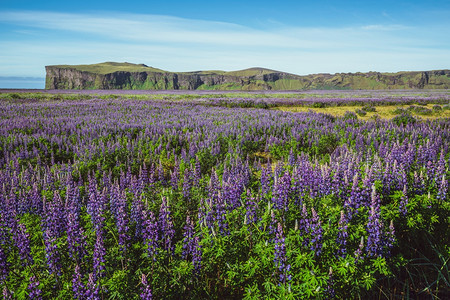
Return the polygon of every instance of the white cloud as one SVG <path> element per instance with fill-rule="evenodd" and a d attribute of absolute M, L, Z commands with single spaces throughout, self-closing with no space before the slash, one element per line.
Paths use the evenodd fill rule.
<path fill-rule="evenodd" d="M 11 31 L 8 38 L 0 39 L 0 76 L 44 76 L 44 65 L 55 64 L 80 64 L 107 61 L 126 61 L 146 64 L 172 71 L 186 71 L 204 69 L 222 69 L 229 70 L 260 66 L 298 74 L 325 72 L 389 71 L 449 68 L 450 42 L 440 40 L 440 48 L 424 48 L 436 42 L 433 35 L 428 35 L 425 29 L 415 29 L 397 24 L 389 25 L 370 25 L 348 28 L 311 28 L 282 26 L 278 24 L 274 29 L 260 30 L 230 23 L 185 19 L 167 16 L 107 13 L 99 14 L 74 14 L 32 11 L 0 12 L 0 24 L 7 24 Z"/>

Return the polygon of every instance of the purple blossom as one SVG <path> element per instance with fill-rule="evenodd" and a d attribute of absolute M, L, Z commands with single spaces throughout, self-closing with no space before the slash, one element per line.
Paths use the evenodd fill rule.
<path fill-rule="evenodd" d="M 193 253 L 194 247 L 193 243 L 194 231 L 194 224 L 189 215 L 187 215 L 186 222 L 185 227 L 184 225 L 183 242 L 183 247 L 182 258 L 185 259 L 192 253 Z"/>
<path fill-rule="evenodd" d="M 275 241 L 274 263 L 278 271 L 280 284 L 285 284 L 291 281 L 291 276 L 289 273 L 291 266 L 286 261 L 286 251 L 285 238 L 283 234 L 283 230 L 281 225 L 282 224 L 278 223 Z"/>
<path fill-rule="evenodd" d="M 174 252 L 173 251 L 173 239 L 175 232 L 173 224 L 169 205 L 168 204 L 167 200 L 164 196 L 160 207 L 158 225 L 160 232 L 160 240 L 162 248 L 170 253 Z"/>
<path fill-rule="evenodd" d="M 332 299 L 335 298 L 336 294 L 334 288 L 334 283 L 332 267 L 330 267 L 329 272 L 329 273 L 327 281 L 326 293 L 328 297 L 328 299 Z"/>
<path fill-rule="evenodd" d="M 127 208 L 126 195 L 124 190 L 121 194 L 118 190 L 117 192 L 116 209 L 116 225 L 118 232 L 118 242 L 120 251 L 126 251 L 129 239 L 128 230 L 128 217 L 126 209 Z"/>
<path fill-rule="evenodd" d="M 9 264 L 7 261 L 7 256 L 1 245 L 0 246 L 0 285 L 7 280 L 7 279 L 9 275 Z"/>
<path fill-rule="evenodd" d="M 354 252 L 355 262 L 357 263 L 363 259 L 364 240 L 364 237 L 361 237 L 360 243 L 357 250 Z"/>
<path fill-rule="evenodd" d="M 263 196 L 267 195 L 271 188 L 271 181 L 273 176 L 272 175 L 270 162 L 265 166 L 267 167 L 262 168 L 261 175 L 261 191 Z"/>
<path fill-rule="evenodd" d="M 180 177 L 179 169 L 179 165 L 180 164 L 176 163 L 173 172 L 171 174 L 171 185 L 174 190 L 178 190 L 179 177 Z"/>
<path fill-rule="evenodd" d="M 25 224 L 20 223 L 17 227 L 14 237 L 15 244 L 19 251 L 19 254 L 22 265 L 26 266 L 28 265 L 32 265 L 34 262 L 31 254 L 31 250 L 29 236 L 30 236 L 28 232 L 27 231 Z"/>
<path fill-rule="evenodd" d="M 280 210 L 287 211 L 288 207 L 289 195 L 291 191 L 291 177 L 288 171 L 286 171 L 283 176 L 279 177 L 280 178 L 275 177 L 275 182 L 273 192 L 272 201 L 274 204 L 274 208 Z"/>
<path fill-rule="evenodd" d="M 132 202 L 131 205 L 131 210 L 130 221 L 135 224 L 135 237 L 140 237 L 142 233 L 142 226 L 144 215 L 143 217 L 144 205 L 142 198 L 137 198 L 135 197 Z M 120 218 L 125 218 L 125 216 L 121 217 L 117 217 Z M 122 198 L 126 197 L 123 194 Z"/>
<path fill-rule="evenodd" d="M 46 257 L 48 267 L 51 274 L 61 275 L 60 252 L 59 254 L 56 238 L 51 230 L 47 229 L 48 230 L 45 230 L 43 234 L 45 247 Z"/>
<path fill-rule="evenodd" d="M 190 168 L 187 168 L 184 173 L 183 188 L 182 187 L 183 192 L 183 196 L 186 200 L 187 199 L 190 197 L 191 189 L 193 182 L 193 176 L 192 172 Z"/>
<path fill-rule="evenodd" d="M 27 288 L 28 290 L 28 298 L 31 299 L 42 299 L 42 295 L 41 297 L 42 292 L 39 288 L 40 283 L 37 279 L 34 275 L 30 277 L 29 282 L 30 282 Z"/>
<path fill-rule="evenodd" d="M 79 215 L 79 207 L 77 201 L 73 199 L 69 198 L 72 189 L 69 186 L 67 190 L 68 195 L 68 199 L 66 203 L 67 229 L 67 241 L 69 253 L 69 257 L 76 260 L 81 261 L 86 254 L 86 243 L 84 234 L 84 230 L 80 224 Z"/>
<path fill-rule="evenodd" d="M 103 277 L 105 272 L 105 260 L 106 250 L 104 245 L 103 234 L 102 230 L 98 230 L 96 233 L 97 235 L 96 242 L 94 246 L 93 259 L 93 268 L 94 272 L 93 273 L 94 279 L 95 281 L 99 278 Z"/>
<path fill-rule="evenodd" d="M 82 282 L 82 276 L 79 265 L 77 264 L 74 271 L 72 278 L 72 288 L 73 294 L 75 299 L 80 299 L 78 300 L 84 299 L 84 295 L 86 294 L 86 289 L 83 283 Z"/>
<path fill-rule="evenodd" d="M 192 262 L 194 267 L 194 273 L 198 275 L 199 274 L 200 274 L 201 269 L 202 253 L 201 246 L 199 242 L 201 240 L 197 234 L 196 236 L 194 236 L 192 244 L 193 244 L 192 258 Z"/>
<path fill-rule="evenodd" d="M 245 224 L 250 225 L 258 222 L 259 220 L 257 213 L 258 209 L 257 199 L 253 198 L 250 193 L 250 191 L 247 191 L 247 200 L 245 206 L 246 210 L 245 215 Z"/>
<path fill-rule="evenodd" d="M 442 202 L 446 201 L 448 197 L 448 181 L 446 178 L 445 173 L 443 176 L 442 174 L 442 179 L 440 183 L 437 195 L 437 199 L 441 201 Z"/>
<path fill-rule="evenodd" d="M 145 274 L 142 274 L 141 281 L 141 285 L 142 283 L 140 298 L 144 300 L 151 300 L 152 298 L 152 292 L 150 287 L 147 281 L 147 278 Z"/>
<path fill-rule="evenodd" d="M 386 251 L 386 255 L 389 256 L 391 248 L 393 247 L 396 239 L 395 238 L 395 232 L 393 220 L 391 220 L 388 233 L 387 231 L 386 233 L 385 240 Z"/>
<path fill-rule="evenodd" d="M 368 237 L 367 240 L 366 250 L 370 256 L 381 256 L 383 252 L 382 244 L 383 236 L 383 227 L 380 219 L 379 212 L 379 201 L 378 196 L 376 192 L 374 185 L 372 188 L 372 200 L 370 208 L 368 221 L 367 226 Z"/>
<path fill-rule="evenodd" d="M 347 230 L 348 226 L 348 221 L 345 215 L 344 211 L 341 211 L 341 215 L 340 220 L 338 226 L 338 232 L 336 242 L 339 245 L 338 254 L 339 255 L 343 257 L 346 255 L 347 251 L 346 247 L 347 243 L 348 234 Z"/>
<path fill-rule="evenodd" d="M 91 300 L 100 300 L 100 295 L 99 297 L 100 292 L 99 285 L 94 278 L 94 274 L 90 273 L 89 276 L 88 284 L 87 284 L 85 292 L 84 299 Z"/>
<path fill-rule="evenodd" d="M 12 292 L 5 286 L 4 285 L 3 292 L 3 299 L 6 300 L 12 300 L 13 298 L 13 292 Z"/>
<path fill-rule="evenodd" d="M 322 239 L 323 231 L 319 217 L 314 209 L 315 208 L 311 208 L 312 214 L 312 218 L 310 222 L 309 232 L 311 236 L 310 245 L 310 249 L 314 251 L 317 256 L 321 255 L 322 249 Z"/>
<path fill-rule="evenodd" d="M 147 248 L 147 252 L 149 257 L 151 257 L 155 262 L 156 260 L 156 256 L 158 249 L 158 225 L 155 219 L 153 212 L 149 211 L 150 212 L 144 211 L 144 215 L 143 230 L 142 234 L 143 236 L 144 242 Z"/>
<path fill-rule="evenodd" d="M 404 217 L 407 213 L 407 209 L 408 199 L 407 189 L 406 185 L 404 185 L 403 190 L 402 196 L 401 196 L 399 204 L 399 211 Z"/>

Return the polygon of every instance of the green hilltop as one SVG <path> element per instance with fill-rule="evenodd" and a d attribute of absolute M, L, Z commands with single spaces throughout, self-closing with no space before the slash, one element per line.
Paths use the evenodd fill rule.
<path fill-rule="evenodd" d="M 187 72 L 171 72 L 141 64 L 109 62 L 95 64 L 81 65 L 60 65 L 46 66 L 46 89 L 119 89 L 162 90 L 174 89 L 189 90 L 201 89 L 206 90 L 293 90 L 316 89 L 450 89 L 450 70 L 420 71 L 389 73 L 372 72 L 362 73 L 315 74 L 302 76 L 263 68 L 251 68 L 235 71 L 210 70 Z"/>

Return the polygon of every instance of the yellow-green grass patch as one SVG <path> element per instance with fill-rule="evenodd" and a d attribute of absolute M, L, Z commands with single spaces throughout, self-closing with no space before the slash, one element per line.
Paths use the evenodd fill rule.
<path fill-rule="evenodd" d="M 319 108 L 315 108 L 303 106 L 282 106 L 273 108 L 274 110 L 278 110 L 290 112 L 306 112 L 310 110 L 314 111 L 314 112 L 330 114 L 334 116 L 344 116 L 347 111 L 354 112 L 358 109 L 360 109 L 364 106 L 360 106 L 339 106 Z M 379 118 L 386 119 L 391 119 L 397 115 L 395 112 L 398 108 L 404 109 L 406 110 L 411 105 L 393 105 L 391 106 L 375 106 L 376 110 L 375 112 L 369 112 L 364 116 L 359 116 L 358 114 L 358 119 L 366 120 L 373 119 L 377 114 Z M 432 107 L 436 104 L 428 104 L 422 106 L 432 110 L 432 113 L 428 115 L 423 115 L 412 112 L 412 116 L 419 117 L 425 119 L 450 118 L 450 110 L 446 110 L 434 111 Z"/>

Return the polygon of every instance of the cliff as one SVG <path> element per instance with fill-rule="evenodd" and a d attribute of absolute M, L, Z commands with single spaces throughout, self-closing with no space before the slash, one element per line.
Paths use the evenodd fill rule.
<path fill-rule="evenodd" d="M 382 73 L 377 72 L 361 73 L 316 74 L 303 76 L 261 68 L 254 68 L 238 71 L 227 72 L 223 71 L 210 71 L 182 72 L 176 73 L 141 65 L 126 63 L 116 63 L 109 62 L 91 65 L 66 65 L 46 66 L 46 89 L 130 89 L 153 90 L 193 90 L 198 89 L 209 90 L 291 90 L 314 89 L 450 89 L 450 70 L 412 72 Z"/>

